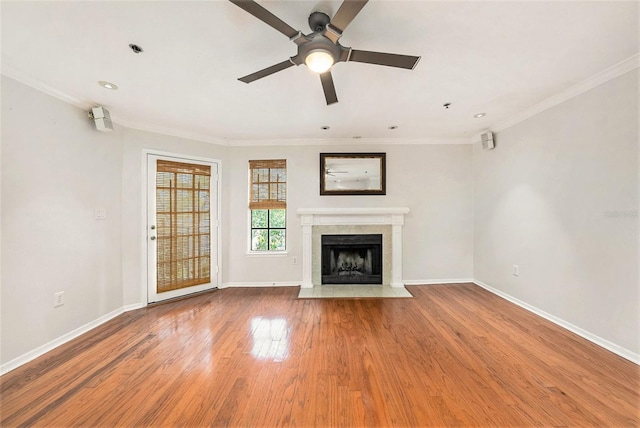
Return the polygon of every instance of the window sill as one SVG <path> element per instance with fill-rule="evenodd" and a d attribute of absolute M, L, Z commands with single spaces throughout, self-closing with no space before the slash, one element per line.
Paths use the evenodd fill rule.
<path fill-rule="evenodd" d="M 247 251 L 246 256 L 253 257 L 272 257 L 287 256 L 288 254 L 286 250 L 284 251 Z"/>

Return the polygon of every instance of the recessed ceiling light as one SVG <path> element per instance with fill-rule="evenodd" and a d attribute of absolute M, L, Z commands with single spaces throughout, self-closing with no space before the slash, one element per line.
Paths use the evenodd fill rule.
<path fill-rule="evenodd" d="M 475 118 L 481 118 L 487 115 L 485 114 L 487 113 L 477 113 L 479 114 L 475 114 L 474 117 Z"/>
<path fill-rule="evenodd" d="M 324 130 L 328 130 L 331 128 L 328 126 L 322 126 L 321 129 Z"/>
<path fill-rule="evenodd" d="M 390 130 L 394 130 L 398 128 L 398 126 L 396 125 L 391 125 L 393 126 L 389 126 L 388 129 Z"/>
<path fill-rule="evenodd" d="M 99 85 L 107 89 L 113 90 L 117 90 L 118 88 L 118 86 L 112 83 L 105 81 L 98 81 Z"/>

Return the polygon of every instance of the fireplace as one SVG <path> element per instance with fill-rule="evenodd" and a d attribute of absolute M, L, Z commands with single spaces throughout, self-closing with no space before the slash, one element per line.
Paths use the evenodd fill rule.
<path fill-rule="evenodd" d="M 321 236 L 325 234 L 366 234 L 381 233 L 383 237 L 383 254 L 382 285 L 388 285 L 392 287 L 403 287 L 402 241 L 404 218 L 410 211 L 408 207 L 387 207 L 325 208 L 301 208 L 297 210 L 302 228 L 302 275 L 301 288 L 311 288 L 322 285 Z"/>
<path fill-rule="evenodd" d="M 321 235 L 321 284 L 382 284 L 382 234 L 355 234 L 351 235 Z"/>

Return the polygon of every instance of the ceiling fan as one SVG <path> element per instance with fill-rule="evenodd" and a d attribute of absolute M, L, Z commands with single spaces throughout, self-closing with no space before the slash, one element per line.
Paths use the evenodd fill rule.
<path fill-rule="evenodd" d="M 405 55 L 357 50 L 343 46 L 338 42 L 343 32 L 369 0 L 344 0 L 337 12 L 332 18 L 322 12 L 314 12 L 310 15 L 308 20 L 312 33 L 305 35 L 300 31 L 293 28 L 253 0 L 228 0 L 272 27 L 286 36 L 297 45 L 298 53 L 294 56 L 282 62 L 238 79 L 243 82 L 249 83 L 296 65 L 306 64 L 311 70 L 319 74 L 321 81 L 327 105 L 338 102 L 337 96 L 330 69 L 335 63 L 352 61 L 408 69 L 413 69 L 421 57 Z"/>

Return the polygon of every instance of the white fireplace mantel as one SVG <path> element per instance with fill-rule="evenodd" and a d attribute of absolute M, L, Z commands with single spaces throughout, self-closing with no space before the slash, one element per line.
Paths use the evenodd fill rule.
<path fill-rule="evenodd" d="M 402 227 L 404 223 L 404 215 L 410 211 L 408 207 L 396 207 L 394 208 L 300 208 L 297 212 L 301 217 L 303 250 L 302 255 L 303 278 L 301 288 L 313 288 L 312 275 L 312 226 L 369 225 L 392 225 L 392 233 L 391 287 L 404 287 L 402 275 Z"/>

